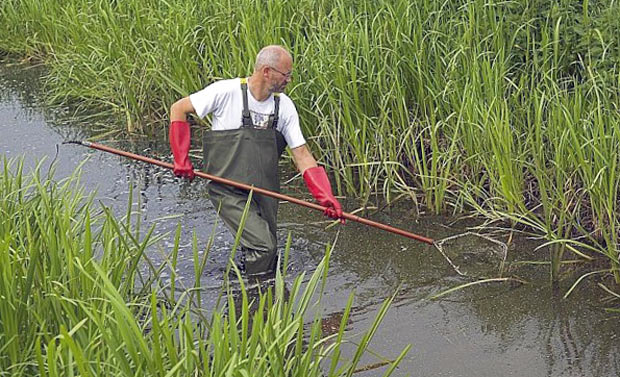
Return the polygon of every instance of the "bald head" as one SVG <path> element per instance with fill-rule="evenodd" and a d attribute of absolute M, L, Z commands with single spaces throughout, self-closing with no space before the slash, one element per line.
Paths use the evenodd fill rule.
<path fill-rule="evenodd" d="M 261 49 L 258 54 L 256 60 L 254 67 L 254 71 L 258 71 L 265 66 L 273 67 L 278 65 L 284 60 L 290 60 L 292 63 L 292 57 L 290 53 L 283 47 L 278 45 L 270 45 Z"/>

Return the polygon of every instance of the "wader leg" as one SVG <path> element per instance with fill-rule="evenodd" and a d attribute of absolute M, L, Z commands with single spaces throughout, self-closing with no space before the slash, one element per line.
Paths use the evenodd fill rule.
<path fill-rule="evenodd" d="M 253 199 L 248 212 L 240 241 L 245 258 L 245 268 L 247 276 L 275 272 L 277 260 L 277 244 L 276 235 L 269 223 L 275 223 L 266 217 L 273 211 L 262 211 L 257 202 Z M 248 197 L 247 191 L 210 182 L 209 187 L 210 198 L 217 211 L 219 207 L 219 215 L 235 236 L 241 220 Z"/>

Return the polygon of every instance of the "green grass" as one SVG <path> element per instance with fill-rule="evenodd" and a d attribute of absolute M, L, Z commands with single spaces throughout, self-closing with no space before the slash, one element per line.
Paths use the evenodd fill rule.
<path fill-rule="evenodd" d="M 504 220 L 560 245 L 547 250 L 553 261 L 550 274 L 555 279 L 566 251 L 602 255 L 616 272 L 618 265 L 618 179 L 620 56 L 620 4 L 616 1 L 499 1 L 463 0 L 448 2 L 422 0 L 248 1 L 227 2 L 70 0 L 63 2 L 24 0 L 5 0 L 0 6 L 0 49 L 41 60 L 49 66 L 48 86 L 55 100 L 82 101 L 85 105 L 113 109 L 124 120 L 110 127 L 165 139 L 169 104 L 217 79 L 250 74 L 253 57 L 264 44 L 279 43 L 289 47 L 295 59 L 295 74 L 289 92 L 296 104 L 313 151 L 335 176 L 333 181 L 339 194 L 357 196 L 365 205 L 380 196 L 389 201 L 404 194 L 412 199 L 421 211 L 458 213 L 472 208 L 493 220 Z"/>
<path fill-rule="evenodd" d="M 321 295 L 327 273 L 330 249 L 311 277 L 297 276 L 285 295 L 285 285 L 282 276 L 278 275 L 274 286 L 253 299 L 243 288 L 236 302 L 229 293 L 226 306 L 206 308 L 201 305 L 199 293 L 202 289 L 198 277 L 192 287 L 174 287 L 173 283 L 165 284 L 160 275 L 165 268 L 175 272 L 179 239 L 161 266 L 155 266 L 145 252 L 156 248 L 159 238 L 152 236 L 153 228 L 143 232 L 139 230 L 136 215 L 129 212 L 125 218 L 117 219 L 105 208 L 98 210 L 78 183 L 79 173 L 59 182 L 36 171 L 25 176 L 21 163 L 4 159 L 0 179 L 0 338 L 0 376 L 189 376 L 251 376 L 351 376 L 386 312 L 391 300 L 387 300 L 379 309 L 376 319 L 348 360 L 339 351 L 347 341 L 345 330 L 354 296 L 346 303 L 339 333 L 325 337 L 321 332 Z M 203 273 L 206 257 L 199 259 L 197 243 L 194 237 L 194 272 L 199 276 Z M 388 376 L 408 350 L 404 349 L 384 374 Z"/>

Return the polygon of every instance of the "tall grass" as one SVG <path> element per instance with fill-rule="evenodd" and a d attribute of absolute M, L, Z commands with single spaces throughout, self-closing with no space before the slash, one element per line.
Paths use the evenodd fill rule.
<path fill-rule="evenodd" d="M 73 376 L 217 376 L 223 375 L 316 376 L 351 376 L 385 313 L 391 300 L 381 307 L 376 319 L 348 361 L 343 359 L 340 349 L 347 340 L 344 334 L 353 297 L 349 299 L 338 335 L 325 336 L 321 333 L 320 294 L 328 266 L 329 250 L 315 272 L 306 280 L 303 275 L 296 278 L 286 296 L 283 278 L 278 274 L 274 288 L 264 291 L 254 302 L 243 288 L 236 302 L 229 294 L 227 308 L 204 308 L 197 299 L 201 288 L 199 281 L 176 298 L 172 293 L 175 289 L 158 278 L 163 268 L 176 268 L 174 261 L 157 268 L 144 252 L 157 241 L 150 230 L 140 234 L 130 216 L 119 221 L 106 210 L 96 213 L 90 197 L 86 197 L 77 182 L 78 174 L 60 183 L 38 172 L 25 176 L 21 164 L 4 159 L 0 179 L 0 371 L 1 376 Z M 199 277 L 205 264 L 195 257 L 195 269 Z M 384 374 L 389 375 L 404 355 L 406 349 Z M 311 323 L 305 322 L 314 310 L 316 315 Z M 141 272 L 144 266 L 151 267 L 150 274 Z M 178 251 L 176 247 L 170 251 L 172 260 Z M 259 306 L 253 315 L 250 309 L 251 305 Z"/>
<path fill-rule="evenodd" d="M 339 193 L 356 195 L 366 202 L 381 194 L 389 201 L 404 194 L 434 213 L 474 208 L 485 216 L 522 225 L 553 243 L 551 275 L 557 276 L 564 252 L 599 253 L 608 258 L 618 284 L 618 165 L 620 61 L 620 4 L 614 0 L 590 2 L 531 0 L 517 2 L 469 0 L 443 2 L 426 0 L 249 1 L 226 2 L 69 0 L 64 2 L 24 0 L 5 0 L 0 7 L 0 49 L 43 59 L 50 65 L 49 86 L 58 99 L 80 100 L 117 109 L 129 131 L 141 131 L 165 138 L 166 110 L 174 100 L 199 89 L 218 78 L 250 74 L 253 57 L 265 43 L 282 43 L 290 48 L 295 58 L 295 76 L 289 92 L 297 104 L 305 131 L 322 163 L 331 167 Z"/>

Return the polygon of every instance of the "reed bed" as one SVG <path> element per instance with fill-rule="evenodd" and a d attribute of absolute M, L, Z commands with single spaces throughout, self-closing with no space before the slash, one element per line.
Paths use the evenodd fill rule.
<path fill-rule="evenodd" d="M 179 290 L 159 277 L 164 268 L 175 272 L 178 242 L 163 265 L 156 267 L 144 252 L 155 247 L 158 240 L 151 229 L 140 233 L 134 213 L 118 220 L 105 209 L 97 210 L 78 183 L 79 173 L 59 183 L 38 171 L 25 176 L 20 162 L 4 159 L 0 178 L 0 362 L 0 376 L 224 376 L 264 375 L 271 376 L 351 376 L 387 310 L 390 299 L 379 310 L 376 319 L 347 360 L 341 353 L 341 347 L 348 342 L 344 333 L 353 300 L 349 297 L 338 334 L 326 336 L 321 333 L 320 300 L 329 260 L 329 247 L 324 259 L 310 277 L 298 276 L 285 296 L 285 283 L 279 274 L 274 286 L 253 299 L 242 285 L 236 301 L 229 293 L 225 307 L 203 308 L 198 293 L 203 289 L 198 278 L 193 286 Z M 194 250 L 196 275 L 200 277 L 205 265 L 195 245 Z M 387 377 L 405 354 L 407 349 L 384 370 Z"/>
<path fill-rule="evenodd" d="M 398 197 L 410 197 L 422 211 L 436 212 L 474 210 L 492 220 L 507 221 L 548 241 L 552 278 L 557 279 L 566 251 L 588 260 L 603 254 L 616 281 L 620 285 L 618 269 L 619 94 L 620 80 L 620 4 L 616 1 L 512 1 L 302 0 L 225 2 L 69 0 L 64 2 L 24 0 L 5 0 L 0 7 L 0 49 L 43 60 L 50 66 L 49 85 L 57 100 L 83 101 L 116 109 L 126 121 L 119 127 L 164 138 L 167 109 L 174 100 L 199 89 L 218 78 L 249 75 L 253 58 L 261 46 L 274 42 L 288 46 L 296 59 L 294 80 L 288 92 L 297 104 L 305 131 L 322 162 L 331 168 L 339 194 L 358 196 L 365 204 L 382 196 L 389 202 Z"/>

